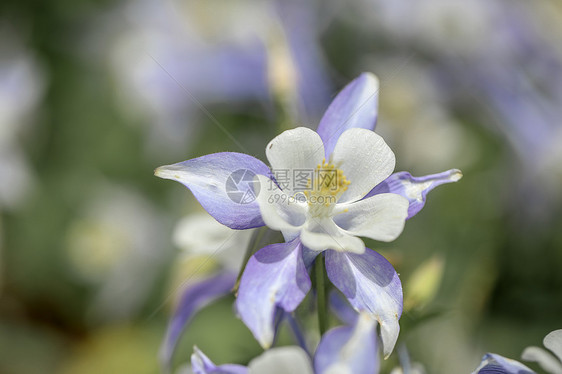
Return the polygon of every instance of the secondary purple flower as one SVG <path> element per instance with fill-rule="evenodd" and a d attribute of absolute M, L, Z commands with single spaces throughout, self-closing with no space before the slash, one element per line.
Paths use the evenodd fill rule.
<path fill-rule="evenodd" d="M 549 373 L 556 374 L 562 374 L 562 329 L 561 329 L 550 332 L 543 340 L 543 345 L 551 351 L 555 356 L 555 357 L 543 348 L 531 346 L 526 348 L 522 354 L 522 360 L 536 362 L 541 366 L 541 368 Z"/>
<path fill-rule="evenodd" d="M 536 374 L 536 373 L 524 365 L 514 360 L 506 358 L 502 356 L 496 354 L 492 354 L 488 353 L 483 357 L 481 365 L 471 374 Z"/>
<path fill-rule="evenodd" d="M 230 364 L 216 365 L 202 352 L 196 348 L 191 360 L 193 372 L 197 374 L 287 374 L 291 373 L 308 374 L 377 374 L 379 370 L 378 350 L 375 332 L 376 323 L 367 315 L 360 315 L 355 324 L 351 326 L 341 326 L 328 331 L 321 339 L 312 362 L 304 350 L 298 347 L 291 346 L 274 348 L 251 360 L 248 367 Z"/>
<path fill-rule="evenodd" d="M 315 374 L 312 368 L 308 355 L 298 347 L 288 346 L 273 349 L 265 352 L 251 361 L 248 367 L 232 364 L 215 365 L 207 356 L 196 347 L 191 358 L 192 370 L 194 374 L 260 374 L 264 373 L 273 374 L 287 374 L 291 373 L 308 374 Z"/>
<path fill-rule="evenodd" d="M 522 354 L 522 359 L 524 360 L 538 363 L 542 369 L 551 374 L 562 374 L 562 329 L 551 331 L 543 340 L 543 345 L 552 352 L 554 356 L 543 348 L 532 346 L 526 348 Z M 483 357 L 481 365 L 472 374 L 535 374 L 535 372 L 517 361 L 495 354 L 488 353 Z"/>
<path fill-rule="evenodd" d="M 191 357 L 191 361 L 192 371 L 195 374 L 248 374 L 248 369 L 241 365 L 232 364 L 216 365 L 201 351 L 196 347 L 194 347 L 194 352 Z"/>

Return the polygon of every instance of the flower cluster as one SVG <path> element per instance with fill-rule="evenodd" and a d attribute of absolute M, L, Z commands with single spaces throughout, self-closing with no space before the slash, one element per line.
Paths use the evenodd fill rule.
<path fill-rule="evenodd" d="M 543 348 L 532 346 L 526 348 L 522 354 L 522 358 L 527 361 L 536 362 L 546 372 L 550 374 L 555 374 L 562 373 L 562 328 L 548 333 L 543 340 L 543 345 L 552 352 L 554 356 Z M 476 370 L 473 374 L 485 374 L 489 373 L 504 374 L 536 374 L 534 371 L 517 361 L 495 354 L 488 353 L 483 357 L 481 365 Z"/>
<path fill-rule="evenodd" d="M 294 319 L 293 313 L 313 287 L 310 274 L 314 274 L 321 338 L 314 355 L 310 354 L 304 338 L 299 340 L 301 348 L 273 348 L 251 362 L 249 366 L 229 365 L 216 366 L 197 348 L 192 358 L 192 369 L 197 373 L 295 372 L 308 373 L 373 373 L 378 371 L 378 346 L 386 359 L 392 352 L 399 334 L 403 302 L 401 281 L 393 266 L 381 255 L 366 247 L 361 237 L 387 242 L 395 240 L 404 229 L 405 221 L 417 214 L 425 204 L 427 193 L 440 184 L 458 181 L 463 175 L 456 169 L 418 178 L 406 172 L 394 173 L 395 155 L 380 135 L 374 132 L 377 120 L 379 81 L 374 75 L 365 72 L 343 89 L 329 106 L 316 131 L 302 127 L 283 132 L 266 146 L 266 154 L 270 167 L 250 155 L 228 152 L 212 154 L 159 168 L 154 172 L 159 177 L 178 181 L 189 188 L 201 205 L 219 222 L 232 229 L 241 230 L 264 226 L 282 233 L 285 242 L 270 244 L 249 254 L 240 277 L 221 273 L 187 289 L 171 322 L 162 350 L 162 361 L 168 366 L 181 332 L 194 314 L 210 301 L 236 289 L 236 312 L 264 349 L 272 348 L 281 321 Z M 326 291 L 327 280 L 347 299 L 346 325 L 327 330 L 326 316 L 330 308 Z M 235 183 L 247 198 L 235 198 L 226 188 L 233 175 L 240 176 Z M 281 360 L 292 366 L 283 371 L 276 360 Z M 285 171 L 286 180 L 279 180 L 277 171 Z M 377 325 L 379 332 L 382 344 L 378 344 Z M 277 371 L 264 369 L 271 364 Z M 331 303 L 332 308 L 338 309 L 337 303 Z"/>

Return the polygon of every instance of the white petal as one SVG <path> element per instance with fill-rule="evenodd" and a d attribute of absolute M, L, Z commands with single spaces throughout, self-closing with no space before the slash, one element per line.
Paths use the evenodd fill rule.
<path fill-rule="evenodd" d="M 181 256 L 187 260 L 195 256 L 211 256 L 226 268 L 237 272 L 243 264 L 244 253 L 254 232 L 254 229 L 242 230 L 234 230 L 216 221 L 213 217 L 206 213 L 195 213 L 184 217 L 176 224 L 173 234 L 173 242 L 181 251 Z M 217 253 L 217 247 L 221 249 Z"/>
<path fill-rule="evenodd" d="M 273 139 L 266 147 L 266 155 L 270 163 L 273 172 L 282 188 L 287 191 L 294 191 L 294 184 L 293 173 L 302 170 L 309 172 L 313 172 L 322 161 L 324 157 L 324 145 L 319 135 L 311 129 L 301 127 L 285 131 Z"/>
<path fill-rule="evenodd" d="M 314 374 L 308 355 L 299 347 L 287 346 L 289 347 L 281 347 L 268 350 L 258 357 L 252 360 L 249 365 L 249 374 L 291 374 L 295 373 L 304 374 Z"/>
<path fill-rule="evenodd" d="M 306 203 L 298 201 L 295 197 L 289 195 L 285 192 L 278 188 L 272 180 L 264 176 L 258 175 L 257 177 L 260 183 L 260 192 L 256 199 L 259 206 L 261 215 L 263 220 L 267 226 L 275 230 L 280 230 L 288 238 L 296 236 L 300 230 L 300 227 L 305 223 L 307 207 Z"/>
<path fill-rule="evenodd" d="M 360 254 L 365 252 L 365 245 L 361 239 L 349 234 L 340 228 L 329 218 L 321 219 L 317 219 L 309 218 L 306 225 L 302 229 L 300 236 L 302 243 L 311 250 L 320 251 L 331 249 L 338 251 L 355 253 Z"/>
<path fill-rule="evenodd" d="M 562 374 L 562 364 L 549 353 L 549 352 L 542 348 L 532 346 L 526 348 L 522 354 L 522 359 L 528 361 L 537 362 L 542 369 L 551 374 Z"/>
<path fill-rule="evenodd" d="M 323 374 L 353 374 L 351 370 L 348 366 L 342 363 L 336 363 L 328 368 Z"/>
<path fill-rule="evenodd" d="M 369 237 L 376 240 L 388 242 L 394 240 L 400 235 L 403 230 L 408 213 L 409 203 L 407 199 L 399 195 L 390 193 L 379 194 L 357 202 L 345 204 L 337 204 L 334 210 L 334 221 L 339 227 L 353 235 Z"/>
<path fill-rule="evenodd" d="M 346 131 L 341 135 L 336 145 L 332 156 L 332 160 L 336 166 L 342 170 L 344 175 L 351 183 L 348 187 L 347 191 L 340 197 L 340 202 L 356 201 L 362 198 L 378 184 L 390 176 L 395 166 L 395 157 L 393 152 L 379 135 L 367 129 L 354 128 Z"/>
<path fill-rule="evenodd" d="M 550 332 L 544 339 L 543 342 L 544 346 L 554 353 L 561 362 L 562 360 L 562 329 L 561 329 Z"/>

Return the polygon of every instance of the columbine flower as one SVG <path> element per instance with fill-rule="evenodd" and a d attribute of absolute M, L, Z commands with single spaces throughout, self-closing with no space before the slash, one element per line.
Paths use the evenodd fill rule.
<path fill-rule="evenodd" d="M 289 176 L 288 180 L 276 179 L 277 184 L 268 183 L 272 187 L 261 192 L 257 198 L 262 218 L 269 227 L 282 231 L 288 243 L 268 246 L 257 252 L 248 263 L 240 283 L 237 307 L 240 316 L 264 347 L 268 347 L 274 339 L 274 322 L 277 306 L 288 312 L 294 310 L 310 289 L 310 281 L 306 268 L 318 253 L 325 251 L 326 271 L 331 281 L 346 297 L 356 310 L 368 312 L 380 325 L 385 357 L 391 353 L 399 333 L 399 320 L 402 310 L 402 290 L 400 280 L 392 265 L 382 256 L 366 248 L 359 235 L 382 241 L 392 241 L 402 232 L 405 220 L 416 214 L 423 205 L 427 192 L 439 184 L 459 180 L 461 173 L 457 170 L 416 179 L 407 173 L 391 174 L 395 165 L 394 155 L 383 139 L 372 131 L 376 120 L 376 98 L 379 83 L 373 75 L 364 74 L 343 90 L 333 102 L 319 125 L 318 133 L 303 127 L 287 131 L 272 140 L 266 148 L 266 154 L 274 173 L 280 171 Z M 297 178 L 301 171 L 312 171 L 312 176 L 299 188 Z M 267 186 L 268 178 L 259 175 L 260 185 Z"/>
<path fill-rule="evenodd" d="M 506 358 L 502 356 L 496 354 L 492 354 L 488 353 L 483 358 L 481 364 L 472 374 L 536 374 L 526 366 L 514 360 Z"/>
<path fill-rule="evenodd" d="M 304 374 L 340 374 L 344 373 L 363 374 L 377 374 L 379 370 L 379 361 L 377 353 L 377 344 L 375 336 L 375 323 L 369 316 L 361 314 L 353 326 L 340 326 L 329 331 L 321 338 L 312 363 L 306 352 L 299 347 L 291 346 L 271 349 L 251 361 L 247 367 L 240 365 L 231 364 L 215 365 L 205 354 L 195 347 L 191 361 L 194 374 L 211 374 L 215 373 L 230 374 L 291 374 L 295 373 Z"/>
<path fill-rule="evenodd" d="M 119 320 L 136 314 L 144 305 L 156 279 L 163 268 L 164 261 L 168 256 L 167 248 L 161 248 L 164 241 L 161 219 L 158 212 L 144 196 L 133 189 L 111 184 L 102 184 L 92 190 L 97 192 L 86 199 L 78 216 L 69 226 L 66 236 L 66 253 L 68 262 L 75 275 L 96 286 L 96 292 L 91 306 L 93 315 L 102 320 Z"/>
<path fill-rule="evenodd" d="M 531 346 L 526 348 L 522 354 L 522 360 L 536 362 L 541 366 L 541 368 L 549 373 L 554 374 L 558 374 L 562 373 L 562 328 L 551 332 L 544 337 L 543 341 L 543 345 L 553 353 L 554 353 L 555 357 L 543 348 Z"/>
<path fill-rule="evenodd" d="M 405 221 L 415 215 L 424 205 L 427 193 L 440 184 L 457 181 L 462 176 L 457 169 L 416 179 L 406 172 L 390 175 L 394 168 L 394 155 L 381 138 L 373 132 L 377 117 L 378 80 L 372 74 L 364 73 L 343 89 L 334 100 L 323 117 L 316 133 L 309 129 L 299 128 L 285 132 L 273 140 L 265 150 L 274 170 L 270 170 L 264 163 L 248 155 L 228 152 L 212 154 L 172 165 L 160 167 L 155 172 L 157 176 L 178 181 L 189 188 L 204 208 L 219 222 L 233 229 L 249 229 L 267 224 L 282 231 L 288 242 L 264 247 L 251 257 L 241 279 L 237 301 L 237 309 L 242 319 L 263 347 L 269 348 L 274 338 L 274 323 L 277 309 L 293 312 L 310 290 L 311 284 L 307 268 L 321 251 L 327 250 L 325 257 L 327 274 L 331 281 L 347 298 L 354 309 L 367 313 L 380 324 L 385 357 L 391 353 L 399 332 L 398 320 L 402 311 L 402 288 L 397 273 L 389 262 L 376 252 L 365 248 L 360 235 L 384 241 L 394 240 L 401 232 Z M 229 198 L 225 185 L 231 174 L 242 169 L 255 173 L 261 185 L 257 201 L 241 204 Z M 294 179 L 284 184 L 277 178 L 269 179 L 278 170 L 294 171 L 301 166 L 316 176 L 326 172 L 336 176 L 335 181 L 319 183 L 315 179 L 304 180 L 306 189 L 293 186 Z"/>
<path fill-rule="evenodd" d="M 550 332 L 543 340 L 543 345 L 553 353 L 555 357 L 543 348 L 531 346 L 526 348 L 522 354 L 522 359 L 524 360 L 538 363 L 542 369 L 551 374 L 558 374 L 562 373 L 562 329 Z M 517 361 L 500 356 L 500 355 L 487 353 L 483 358 L 481 365 L 472 374 L 535 374 L 535 372 Z"/>
<path fill-rule="evenodd" d="M 195 346 L 194 352 L 191 358 L 192 370 L 194 374 L 258 374 L 262 373 L 281 374 L 297 373 L 308 374 L 314 374 L 309 357 L 301 348 L 293 346 L 276 348 L 265 352 L 251 361 L 248 367 L 234 364 L 228 364 L 216 365 L 202 352 Z"/>

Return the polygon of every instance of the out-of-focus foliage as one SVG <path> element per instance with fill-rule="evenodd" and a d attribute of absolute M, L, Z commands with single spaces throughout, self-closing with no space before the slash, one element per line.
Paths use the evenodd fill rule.
<path fill-rule="evenodd" d="M 377 73 L 381 82 L 378 129 L 397 155 L 398 168 L 419 176 L 455 167 L 463 169 L 463 181 L 433 193 L 422 213 L 408 221 L 403 235 L 395 243 L 367 243 L 371 248 L 382 249 L 401 275 L 411 306 L 403 315 L 401 336 L 414 361 L 421 361 L 430 373 L 471 372 L 486 350 L 514 358 L 562 323 L 562 206 L 562 7 L 559 2 L 420 0 L 413 4 L 391 0 L 315 1 L 125 1 L 2 1 L 0 14 L 0 373 L 156 372 L 158 348 L 179 285 L 222 264 L 211 248 L 198 248 L 194 257 L 178 225 L 183 217 L 201 213 L 193 196 L 181 186 L 152 177 L 154 167 L 218 151 L 241 151 L 263 159 L 265 144 L 281 130 L 299 125 L 314 127 L 335 91 L 364 70 Z M 195 319 L 178 351 L 177 361 L 186 361 L 195 342 L 216 362 L 246 362 L 260 352 L 245 327 L 233 317 L 230 300 L 220 301 Z M 209 242 L 219 242 L 225 233 L 210 231 Z"/>

